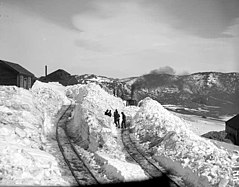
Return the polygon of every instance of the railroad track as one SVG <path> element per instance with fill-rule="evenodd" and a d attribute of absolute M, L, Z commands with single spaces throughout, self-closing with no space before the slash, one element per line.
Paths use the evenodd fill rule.
<path fill-rule="evenodd" d="M 65 110 L 59 119 L 56 124 L 56 137 L 58 144 L 60 150 L 66 163 L 68 166 L 78 186 L 79 185 L 91 185 L 100 184 L 100 183 L 97 179 L 84 162 L 81 157 L 76 148 L 73 144 L 68 136 L 65 126 L 65 123 L 67 119 L 70 115 L 74 107 L 73 105 L 68 105 L 70 106 L 65 106 L 62 108 L 66 108 Z"/>
<path fill-rule="evenodd" d="M 167 180 L 169 186 L 176 187 L 181 186 L 185 186 L 183 182 L 178 178 L 175 176 L 168 174 L 166 170 L 162 167 L 159 164 L 156 160 L 152 159 L 149 155 L 141 150 L 140 149 L 136 144 L 135 141 L 132 141 L 130 134 L 128 129 L 122 129 L 121 134 L 122 141 L 124 146 L 126 149 L 126 150 L 132 159 L 139 164 L 149 177 L 151 179 L 159 179 L 159 183 L 161 178 Z"/>

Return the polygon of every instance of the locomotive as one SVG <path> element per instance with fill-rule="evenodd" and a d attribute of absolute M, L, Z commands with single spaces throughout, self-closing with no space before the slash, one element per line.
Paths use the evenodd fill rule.
<path fill-rule="evenodd" d="M 118 84 L 115 81 L 114 86 L 113 92 L 114 96 L 119 97 L 125 101 L 126 101 L 126 106 L 137 106 L 137 100 L 135 98 L 135 88 L 132 84 L 131 88 L 131 92 L 130 95 L 129 93 L 130 97 L 128 95 L 126 96 L 125 92 L 124 92 L 122 83 Z"/>

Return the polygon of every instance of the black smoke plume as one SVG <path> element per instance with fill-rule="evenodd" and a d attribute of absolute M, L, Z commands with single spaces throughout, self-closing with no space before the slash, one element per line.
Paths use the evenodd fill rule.
<path fill-rule="evenodd" d="M 157 69 L 151 70 L 149 74 L 164 74 L 175 75 L 176 73 L 176 72 L 172 67 L 168 66 L 163 66 L 165 67 L 161 67 Z"/>
<path fill-rule="evenodd" d="M 139 90 L 145 86 L 145 81 L 143 77 L 141 77 L 137 79 L 131 86 L 131 99 L 135 99 L 136 95 L 135 97 L 135 91 L 138 90 Z"/>

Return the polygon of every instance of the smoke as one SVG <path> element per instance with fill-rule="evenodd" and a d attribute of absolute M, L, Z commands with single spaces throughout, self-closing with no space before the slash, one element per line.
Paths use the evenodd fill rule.
<path fill-rule="evenodd" d="M 161 67 L 157 69 L 155 69 L 150 71 L 149 74 L 163 74 L 176 75 L 176 73 L 176 72 L 172 67 L 168 66 L 163 66 L 165 67 Z M 191 74 L 187 71 L 181 71 L 183 72 L 177 73 L 177 75 L 187 75 Z"/>
<path fill-rule="evenodd" d="M 149 80 L 146 78 L 145 80 L 144 76 L 148 75 L 146 74 L 142 76 L 137 79 L 131 86 L 131 97 L 132 99 L 135 98 L 135 92 L 140 89 L 149 87 L 149 82 L 148 84 Z M 163 66 L 165 67 L 161 67 L 157 69 L 155 69 L 150 71 L 149 74 L 163 74 L 176 75 L 176 72 L 172 67 L 168 66 Z M 182 71 L 182 72 L 178 74 L 181 75 L 189 75 L 190 73 L 186 71 Z"/>
<path fill-rule="evenodd" d="M 187 71 L 182 71 L 184 72 L 179 73 L 179 75 L 189 75 L 191 74 Z"/>
<path fill-rule="evenodd" d="M 145 85 L 145 81 L 143 77 L 139 77 L 131 86 L 131 99 L 135 99 L 135 91 L 140 89 L 144 87 Z"/>
<path fill-rule="evenodd" d="M 169 66 L 164 66 L 166 67 L 161 67 L 157 69 L 151 70 L 149 74 L 166 74 L 175 75 L 176 73 L 176 72 L 173 68 Z"/>

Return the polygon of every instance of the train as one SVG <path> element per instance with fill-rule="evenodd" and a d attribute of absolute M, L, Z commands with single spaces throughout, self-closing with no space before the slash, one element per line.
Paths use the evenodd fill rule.
<path fill-rule="evenodd" d="M 128 95 L 127 97 L 123 89 L 123 85 L 122 84 L 118 84 L 114 83 L 113 94 L 114 96 L 119 97 L 125 101 L 126 101 L 126 106 L 137 106 L 138 103 L 136 99 L 135 98 L 135 87 L 133 86 L 131 86 L 131 90 L 130 97 Z"/>

